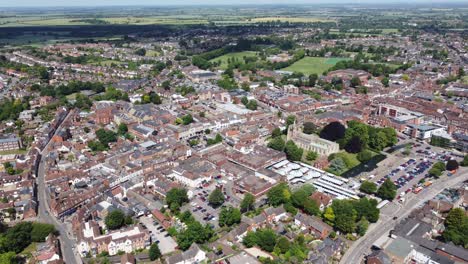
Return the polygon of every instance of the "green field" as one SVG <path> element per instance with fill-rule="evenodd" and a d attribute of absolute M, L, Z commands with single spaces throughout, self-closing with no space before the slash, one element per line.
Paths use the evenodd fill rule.
<path fill-rule="evenodd" d="M 306 75 L 309 75 L 314 73 L 320 75 L 325 71 L 334 66 L 338 62 L 343 60 L 347 60 L 349 58 L 339 58 L 335 57 L 331 58 L 317 57 L 306 57 L 296 62 L 290 66 L 282 69 L 282 70 L 287 71 L 296 72 L 300 72 Z"/>
<path fill-rule="evenodd" d="M 229 53 L 219 57 L 210 60 L 210 62 L 216 62 L 221 61 L 220 69 L 226 69 L 228 65 L 227 60 L 228 62 L 228 59 L 236 58 L 240 60 L 243 60 L 243 57 L 252 57 L 257 55 L 257 53 L 253 51 L 242 51 L 244 52 L 239 52 Z"/>

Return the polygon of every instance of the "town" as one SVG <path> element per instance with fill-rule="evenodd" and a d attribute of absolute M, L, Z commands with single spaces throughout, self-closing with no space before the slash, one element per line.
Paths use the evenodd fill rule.
<path fill-rule="evenodd" d="M 367 263 L 372 264 L 405 263 L 468 263 L 468 99 L 467 4 L 448 4 L 439 8 L 424 6 L 318 6 L 325 16 L 308 6 L 222 7 L 183 7 L 161 8 L 162 17 L 155 16 L 153 8 L 73 9 L 60 13 L 13 9 L 0 10 L 0 263 L 78 264 L 131 263 L 240 263 Z"/>

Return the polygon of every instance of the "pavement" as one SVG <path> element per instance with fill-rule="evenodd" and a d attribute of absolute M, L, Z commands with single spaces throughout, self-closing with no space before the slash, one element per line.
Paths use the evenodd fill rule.
<path fill-rule="evenodd" d="M 48 153 L 47 149 L 51 141 L 49 141 L 43 151 L 41 155 L 41 159 L 37 173 L 36 183 L 37 185 L 38 213 L 38 217 L 39 221 L 51 224 L 53 224 L 60 233 L 59 237 L 61 244 L 62 255 L 65 263 L 70 264 L 80 264 L 82 263 L 81 259 L 78 255 L 78 253 L 74 251 L 75 245 L 77 244 L 75 240 L 72 239 L 70 233 L 66 230 L 65 223 L 60 222 L 51 214 L 47 198 L 46 190 L 45 177 L 45 161 L 42 157 L 47 157 Z M 64 119 L 64 122 L 70 116 L 70 112 Z M 56 129 L 56 132 L 60 130 L 62 124 Z"/>
<path fill-rule="evenodd" d="M 149 231 L 151 231 L 151 235 L 156 237 L 155 238 L 159 241 L 158 245 L 160 250 L 163 255 L 173 252 L 176 250 L 177 244 L 175 240 L 170 236 L 164 236 L 168 233 L 163 229 L 162 231 L 158 230 L 159 225 L 155 225 L 152 223 L 156 220 L 150 215 L 151 216 L 144 216 L 140 217 L 139 221 L 144 224 Z M 155 242 L 154 240 L 153 243 Z"/>
<path fill-rule="evenodd" d="M 388 204 L 395 207 L 395 210 L 390 210 L 394 213 L 386 214 L 382 214 L 378 222 L 370 226 L 365 236 L 362 237 L 354 242 L 346 252 L 339 262 L 343 264 L 356 263 L 361 263 L 364 257 L 370 253 L 371 253 L 370 248 L 375 241 L 384 235 L 388 234 L 393 229 L 400 219 L 403 219 L 409 215 L 411 211 L 421 206 L 443 190 L 447 188 L 451 188 L 463 182 L 468 180 L 468 167 L 461 167 L 457 173 L 451 177 L 443 176 L 432 184 L 430 187 L 426 188 L 418 194 L 407 199 L 404 203 L 399 205 L 395 202 Z M 395 216 L 399 218 L 396 220 L 392 220 Z"/>

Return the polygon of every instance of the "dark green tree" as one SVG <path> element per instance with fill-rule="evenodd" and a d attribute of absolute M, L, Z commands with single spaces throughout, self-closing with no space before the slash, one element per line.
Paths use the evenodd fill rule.
<path fill-rule="evenodd" d="M 247 212 L 255 209 L 254 205 L 255 203 L 255 196 L 249 193 L 246 193 L 243 198 L 240 205 L 240 208 L 242 212 Z"/>
<path fill-rule="evenodd" d="M 222 189 L 216 188 L 215 188 L 209 196 L 208 199 L 209 204 L 213 206 L 214 207 L 218 207 L 222 205 L 224 203 L 225 199 L 224 195 L 221 190 Z"/>
<path fill-rule="evenodd" d="M 386 200 L 390 200 L 390 201 L 394 199 L 396 195 L 397 191 L 397 189 L 394 183 L 388 178 L 387 178 L 377 191 L 377 196 L 381 198 Z"/>
<path fill-rule="evenodd" d="M 153 261 L 160 258 L 162 255 L 160 251 L 159 247 L 157 243 L 152 243 L 149 250 L 149 256 L 151 261 Z"/>

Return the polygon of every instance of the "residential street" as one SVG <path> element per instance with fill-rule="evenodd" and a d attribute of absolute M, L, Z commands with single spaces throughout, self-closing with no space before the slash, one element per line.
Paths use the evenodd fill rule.
<path fill-rule="evenodd" d="M 39 221 L 48 223 L 53 224 L 60 233 L 60 238 L 62 253 L 65 263 L 76 263 L 74 264 L 82 263 L 80 257 L 75 254 L 74 250 L 76 242 L 72 239 L 70 237 L 63 223 L 59 222 L 55 217 L 51 215 L 49 206 L 47 202 L 46 194 L 45 179 L 44 180 L 45 172 L 45 162 L 44 157 L 47 157 L 48 153 L 47 149 L 50 142 L 50 140 L 42 153 L 40 164 L 37 173 L 36 184 L 37 182 L 38 213 L 38 217 Z M 69 113 L 62 123 L 71 115 Z M 56 131 L 56 132 L 60 130 L 61 124 Z"/>

